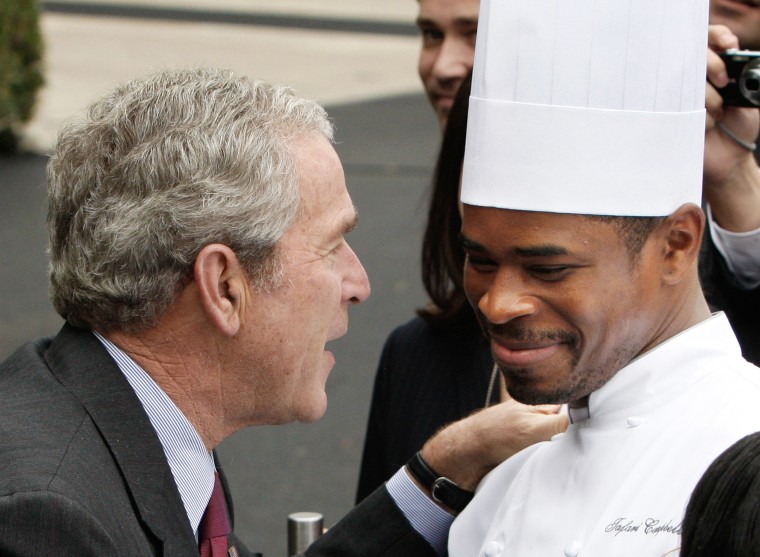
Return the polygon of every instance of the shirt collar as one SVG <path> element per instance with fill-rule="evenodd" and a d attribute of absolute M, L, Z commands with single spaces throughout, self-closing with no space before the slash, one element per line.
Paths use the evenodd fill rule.
<path fill-rule="evenodd" d="M 93 331 L 124 375 L 140 401 L 161 443 L 191 525 L 197 537 L 198 526 L 210 499 L 214 484 L 215 467 L 212 453 L 207 450 L 200 436 L 187 418 L 155 381 L 135 362 L 122 350 L 98 333 Z"/>
<path fill-rule="evenodd" d="M 715 369 L 707 364 L 695 366 L 695 362 L 706 362 L 713 358 L 725 358 L 727 354 L 741 359 L 741 349 L 725 315 L 720 312 L 663 342 L 635 359 L 619 371 L 604 385 L 588 397 L 588 407 L 569 408 L 571 422 L 575 424 L 587 420 L 617 419 L 620 414 L 642 414 L 666 401 L 683 394 L 690 385 Z"/>

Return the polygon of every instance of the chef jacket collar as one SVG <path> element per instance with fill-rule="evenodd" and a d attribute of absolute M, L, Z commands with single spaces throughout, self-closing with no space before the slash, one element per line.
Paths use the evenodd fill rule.
<path fill-rule="evenodd" d="M 715 369 L 709 365 L 694 366 L 694 361 L 707 362 L 713 358 L 724 358 L 728 354 L 741 358 L 741 348 L 724 313 L 718 312 L 706 320 L 672 337 L 636 358 L 618 372 L 602 387 L 588 396 L 588 404 L 568 408 L 571 422 L 575 425 L 585 421 L 599 421 L 616 420 L 622 416 L 641 415 L 653 408 L 682 395 L 697 381 Z"/>

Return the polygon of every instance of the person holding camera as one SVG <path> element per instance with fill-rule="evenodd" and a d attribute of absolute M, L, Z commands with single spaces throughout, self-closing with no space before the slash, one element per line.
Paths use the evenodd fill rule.
<path fill-rule="evenodd" d="M 726 312 L 741 343 L 745 357 L 756 364 L 760 359 L 760 320 L 756 314 L 760 305 L 760 168 L 757 161 L 758 153 L 755 142 L 760 130 L 760 111 L 756 108 L 729 105 L 724 99 L 726 88 L 734 77 L 729 76 L 726 63 L 719 53 L 742 46 L 740 38 L 724 25 L 711 25 L 709 29 L 709 46 L 707 66 L 705 155 L 703 181 L 705 203 L 708 211 L 710 226 L 703 243 L 701 267 L 704 287 L 712 305 L 722 309 Z M 711 2 L 711 17 L 714 19 L 721 2 Z"/>

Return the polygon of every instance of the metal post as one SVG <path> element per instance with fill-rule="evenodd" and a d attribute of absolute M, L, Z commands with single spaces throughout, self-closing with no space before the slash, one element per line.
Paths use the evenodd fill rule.
<path fill-rule="evenodd" d="M 315 512 L 299 512 L 288 515 L 288 556 L 291 557 L 302 553 L 323 534 L 323 515 Z"/>

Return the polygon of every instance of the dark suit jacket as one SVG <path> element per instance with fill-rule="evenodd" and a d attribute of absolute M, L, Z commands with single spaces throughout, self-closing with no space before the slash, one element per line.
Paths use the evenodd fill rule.
<path fill-rule="evenodd" d="M 760 287 L 747 290 L 737 285 L 723 258 L 716 249 L 708 229 L 705 233 L 701 247 L 699 268 L 701 282 L 708 302 L 712 310 L 721 310 L 725 312 L 736 334 L 742 349 L 743 357 L 756 365 L 760 367 Z M 756 150 L 754 154 L 756 160 L 760 165 L 760 150 Z"/>
<path fill-rule="evenodd" d="M 304 557 L 437 557 L 431 546 L 414 531 L 393 501 L 385 488 L 381 486 L 307 549 Z"/>
<path fill-rule="evenodd" d="M 728 269 L 724 259 L 716 250 L 708 229 L 703 240 L 700 255 L 700 277 L 705 295 L 712 310 L 721 310 L 725 312 L 737 336 L 745 359 L 760 367 L 760 287 L 748 290 L 737 286 L 732 274 Z"/>
<path fill-rule="evenodd" d="M 65 325 L 56 338 L 25 345 L 0 365 L 0 391 L 3 395 L 0 407 L 0 555 L 69 556 L 198 556 L 198 547 L 162 447 L 135 393 L 99 341 L 89 332 Z M 313 556 L 425 555 L 430 547 L 415 533 L 383 488 L 370 503 L 356 510 L 308 555 Z M 241 557 L 251 554 L 232 536 Z"/>
<path fill-rule="evenodd" d="M 457 420 L 484 406 L 493 364 L 491 352 L 472 313 L 457 327 L 435 328 L 418 316 L 393 331 L 384 345 L 376 376 L 357 492 L 357 502 L 362 500 L 391 476 L 444 424 Z M 492 395 L 492 401 L 498 400 L 498 390 Z"/>
<path fill-rule="evenodd" d="M 0 552 L 22 555 L 198 555 L 197 545 L 161 445 L 137 397 L 116 365 L 99 342 L 90 332 L 65 326 L 56 338 L 25 345 L 0 366 L 0 391 L 4 393 L 0 414 L 0 523 Z"/>

